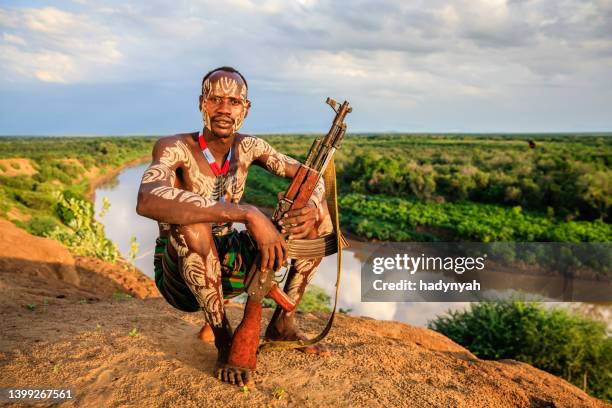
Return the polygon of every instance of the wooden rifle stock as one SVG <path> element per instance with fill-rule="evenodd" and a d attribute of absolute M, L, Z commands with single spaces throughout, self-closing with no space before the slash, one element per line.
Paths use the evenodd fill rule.
<path fill-rule="evenodd" d="M 272 274 L 267 275 L 268 278 L 263 280 L 260 278 L 262 273 L 259 267 L 260 258 L 258 255 L 253 263 L 250 270 L 247 275 L 244 282 L 246 292 L 250 299 L 260 303 L 262 302 L 264 297 L 271 298 L 282 308 L 287 312 L 291 312 L 295 309 L 296 305 L 292 299 L 288 297 L 286 293 L 279 288 L 276 282 L 272 278 Z"/>

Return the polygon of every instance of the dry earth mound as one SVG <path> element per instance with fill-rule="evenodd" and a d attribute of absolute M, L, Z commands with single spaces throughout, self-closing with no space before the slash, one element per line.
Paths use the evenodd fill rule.
<path fill-rule="evenodd" d="M 2 232 L 0 239 L 0 287 L 6 288 L 12 287 L 20 300 L 26 300 L 28 293 L 36 294 L 43 293 L 51 295 L 61 292 L 62 296 L 100 299 L 123 293 L 140 298 L 160 296 L 153 282 L 139 271 L 128 265 L 118 263 L 114 265 L 89 257 L 74 257 L 66 248 L 56 241 L 31 235 L 8 221 L 0 219 L 0 228 Z"/>
<path fill-rule="evenodd" d="M 272 351 L 260 353 L 255 388 L 243 393 L 238 387 L 221 383 L 211 376 L 216 356 L 214 345 L 201 343 L 195 336 L 202 323 L 202 315 L 177 312 L 159 298 L 136 299 L 113 295 L 118 279 L 105 277 L 112 267 L 90 262 L 84 269 L 78 260 L 74 263 L 79 279 L 78 286 L 62 279 L 63 274 L 47 264 L 71 265 L 69 260 L 63 263 L 54 258 L 48 263 L 32 240 L 27 247 L 40 258 L 16 261 L 14 250 L 10 252 L 12 261 L 2 263 L 0 273 L 0 387 L 70 387 L 76 399 L 65 405 L 85 407 L 116 406 L 301 406 L 504 407 L 601 407 L 607 405 L 563 380 L 525 364 L 514 361 L 483 361 L 439 333 L 405 324 L 339 315 L 327 341 L 333 354 L 326 359 L 293 351 Z M 311 335 L 324 325 L 327 316 L 320 314 L 300 315 L 300 325 Z M 241 306 L 229 303 L 228 313 L 235 328 L 242 310 Z M 143 285 L 142 293 L 149 293 L 150 285 L 130 279 L 132 286 Z"/>
<path fill-rule="evenodd" d="M 12 158 L 8 159 L 0 159 L 0 175 L 5 176 L 13 177 L 14 176 L 31 176 L 37 173 L 37 171 L 34 167 L 30 159 L 22 158 Z"/>

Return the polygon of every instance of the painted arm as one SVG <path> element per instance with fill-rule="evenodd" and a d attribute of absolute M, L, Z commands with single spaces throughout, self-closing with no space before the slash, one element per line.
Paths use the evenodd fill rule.
<path fill-rule="evenodd" d="M 301 165 L 298 161 L 277 151 L 268 143 L 261 139 L 257 139 L 260 146 L 255 150 L 258 155 L 255 159 L 255 163 L 265 168 L 272 173 L 278 176 L 293 179 L 297 173 Z M 323 178 L 321 177 L 318 182 L 309 201 L 309 205 L 311 204 L 318 209 L 325 197 L 325 190 Z"/>
<path fill-rule="evenodd" d="M 136 211 L 140 215 L 165 223 L 183 225 L 204 222 L 248 222 L 249 213 L 260 212 L 253 206 L 217 202 L 211 199 L 202 197 L 195 193 L 175 187 L 177 169 L 182 168 L 186 157 L 189 153 L 184 142 L 179 140 L 166 138 L 158 141 L 155 145 L 153 151 L 152 163 L 143 175 L 139 191 Z"/>
<path fill-rule="evenodd" d="M 290 239 L 314 238 L 316 235 L 316 224 L 319 219 L 321 205 L 325 197 L 324 179 L 321 177 L 318 181 L 312 193 L 312 195 L 304 207 L 287 212 L 286 218 L 278 222 L 282 233 L 287 233 Z M 276 151 L 273 147 L 263 140 L 258 139 L 259 147 L 256 151 L 255 163 L 265 168 L 269 171 L 281 177 L 293 179 L 302 165 L 296 160 Z"/>

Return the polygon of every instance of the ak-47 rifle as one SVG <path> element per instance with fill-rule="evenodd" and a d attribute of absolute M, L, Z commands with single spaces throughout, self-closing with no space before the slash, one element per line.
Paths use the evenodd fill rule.
<path fill-rule="evenodd" d="M 272 220 L 275 224 L 289 211 L 304 208 L 311 198 L 316 186 L 323 175 L 335 152 L 339 148 L 346 131 L 347 126 L 344 120 L 346 116 L 352 109 L 346 100 L 338 106 L 336 101 L 328 97 L 326 102 L 336 113 L 330 129 L 325 138 L 316 138 L 310 149 L 305 163 L 301 165 L 284 195 L 279 201 L 274 212 Z M 277 284 L 270 274 L 266 274 L 267 278 L 262 280 L 261 272 L 256 263 L 245 279 L 245 290 L 251 299 L 262 302 L 264 297 L 270 297 L 287 312 L 293 311 L 296 305 Z"/>
<path fill-rule="evenodd" d="M 279 201 L 275 210 L 273 217 L 274 222 L 279 221 L 288 211 L 303 208 L 310 199 L 315 188 L 333 156 L 334 152 L 338 149 L 347 129 L 347 125 L 344 121 L 345 116 L 352 111 L 347 101 L 343 102 L 336 110 L 336 101 L 328 97 L 326 101 L 336 113 L 334 120 L 330 129 L 326 136 L 322 139 L 318 138 L 313 142 L 306 160 L 300 167 L 284 195 Z"/>

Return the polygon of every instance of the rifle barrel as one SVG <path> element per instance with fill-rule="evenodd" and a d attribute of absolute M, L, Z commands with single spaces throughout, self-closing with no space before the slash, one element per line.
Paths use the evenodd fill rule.
<path fill-rule="evenodd" d="M 319 167 L 324 165 L 327 162 L 326 159 L 328 153 L 331 148 L 338 148 L 348 126 L 344 122 L 346 115 L 352 111 L 347 101 L 344 101 L 336 111 L 335 104 L 330 104 L 336 113 L 335 117 L 327 134 L 320 142 L 318 148 L 318 152 L 311 158 L 313 162 L 311 167 L 316 170 L 320 171 Z"/>
<path fill-rule="evenodd" d="M 316 138 L 313 142 L 313 143 L 310 149 L 307 157 L 305 161 L 305 166 L 310 167 L 313 160 L 319 148 L 321 143 L 321 139 L 320 138 Z"/>

